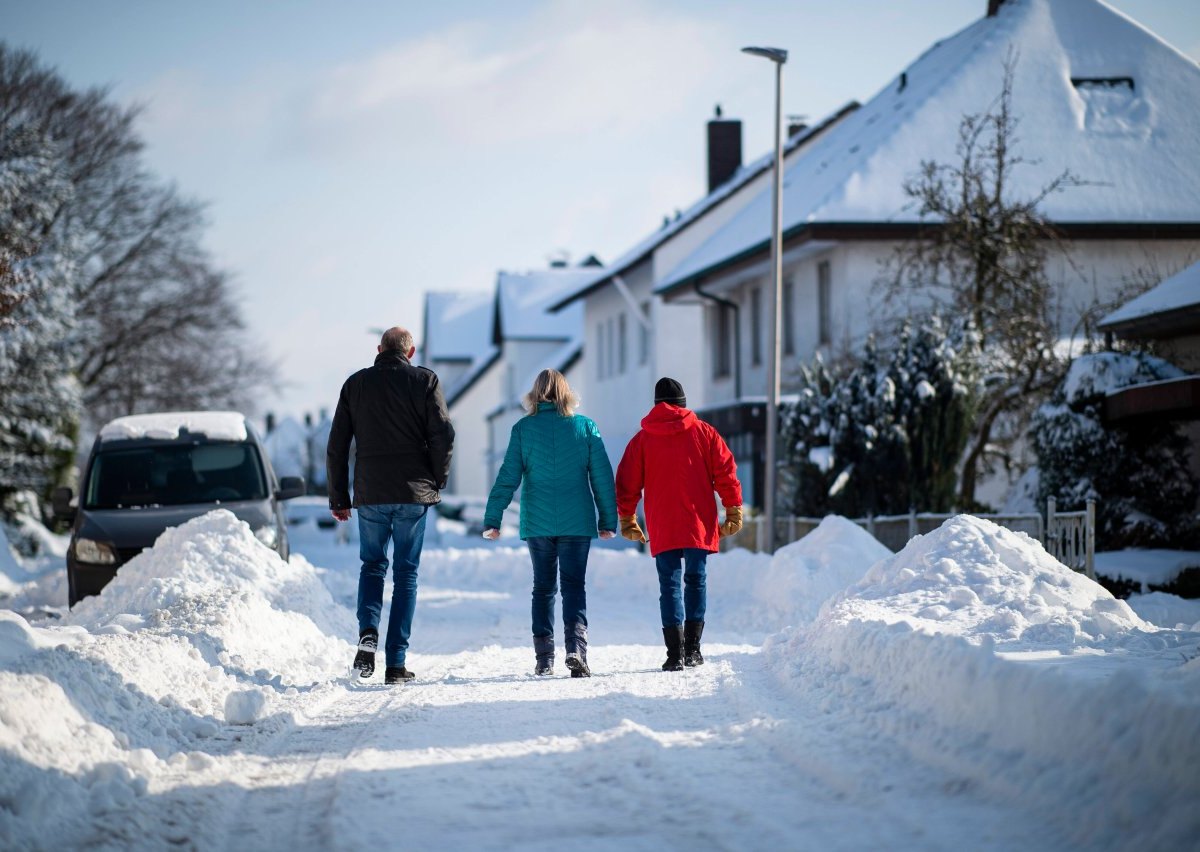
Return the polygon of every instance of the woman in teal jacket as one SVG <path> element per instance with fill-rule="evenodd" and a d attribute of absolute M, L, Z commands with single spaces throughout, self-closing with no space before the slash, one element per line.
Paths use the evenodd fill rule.
<path fill-rule="evenodd" d="M 598 429 L 591 419 L 573 413 L 578 400 L 562 374 L 551 369 L 540 372 L 525 399 L 527 414 L 513 426 L 506 454 L 490 494 L 484 518 L 484 538 L 497 539 L 503 513 L 518 486 L 523 486 L 520 516 L 520 536 L 527 544 L 533 565 L 532 628 L 537 675 L 552 675 L 554 659 L 554 605 L 561 570 L 566 663 L 574 678 L 591 676 L 587 661 L 587 634 L 585 570 L 592 537 L 613 538 L 618 525 L 613 472 Z"/>

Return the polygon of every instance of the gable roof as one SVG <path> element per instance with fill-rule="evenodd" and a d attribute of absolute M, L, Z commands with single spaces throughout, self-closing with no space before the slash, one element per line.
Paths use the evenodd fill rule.
<path fill-rule="evenodd" d="M 422 356 L 426 361 L 445 360 L 464 360 L 474 362 L 486 353 L 489 347 L 493 320 L 494 300 L 490 292 L 442 292 L 426 292 L 425 301 L 425 327 L 422 344 Z"/>
<path fill-rule="evenodd" d="M 586 296 L 646 258 L 658 247 L 696 222 L 706 213 L 728 199 L 770 167 L 774 158 L 773 151 L 750 163 L 743 165 L 726 181 L 630 248 L 615 261 L 586 280 L 573 292 L 548 308 L 552 311 L 559 311 L 574 301 Z M 795 134 L 784 142 L 784 162 L 795 151 L 860 107 L 858 101 L 850 101 L 820 123 Z"/>
<path fill-rule="evenodd" d="M 1045 198 L 1041 213 L 1056 223 L 1200 223 L 1200 106 L 1200 66 L 1127 17 L 1098 0 L 1007 0 L 993 17 L 984 18 L 930 48 L 867 103 L 821 137 L 785 167 L 783 198 L 784 232 L 790 236 L 820 223 L 912 223 L 919 220 L 903 191 L 903 182 L 927 160 L 953 164 L 961 117 L 986 112 L 1000 93 L 1005 59 L 1015 55 L 1013 102 L 1020 121 L 1018 151 L 1028 161 L 1010 175 L 1009 191 L 1014 198 L 1036 197 L 1043 186 L 1066 169 L 1089 184 Z M 661 281 L 659 292 L 676 288 L 770 245 L 771 193 L 769 186 Z"/>
<path fill-rule="evenodd" d="M 586 268 L 572 267 L 554 267 L 526 272 L 500 272 L 497 277 L 496 298 L 496 319 L 492 340 L 497 345 L 509 339 L 537 340 L 565 340 L 582 336 L 583 315 L 582 304 L 558 313 L 551 313 L 549 307 L 598 273 L 590 266 Z"/>
<path fill-rule="evenodd" d="M 1099 324 L 1100 329 L 1122 333 L 1128 331 L 1137 333 L 1142 332 L 1152 335 L 1157 332 L 1168 333 L 1177 328 L 1181 331 L 1186 328 L 1193 331 L 1200 328 L 1200 261 L 1165 280 L 1150 290 L 1140 295 L 1106 316 Z"/>

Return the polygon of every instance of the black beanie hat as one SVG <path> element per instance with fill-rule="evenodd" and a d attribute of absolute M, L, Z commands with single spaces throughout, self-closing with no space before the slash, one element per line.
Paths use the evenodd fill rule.
<path fill-rule="evenodd" d="M 686 398 L 681 384 L 674 379 L 663 377 L 656 382 L 654 400 L 655 404 L 664 402 L 686 408 Z"/>

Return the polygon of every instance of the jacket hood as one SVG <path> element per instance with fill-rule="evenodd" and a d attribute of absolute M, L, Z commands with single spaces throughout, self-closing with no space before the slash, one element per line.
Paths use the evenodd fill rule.
<path fill-rule="evenodd" d="M 650 434 L 663 435 L 681 433 L 695 426 L 697 418 L 694 412 L 688 409 L 663 402 L 655 405 L 653 409 L 641 420 L 641 427 Z"/>

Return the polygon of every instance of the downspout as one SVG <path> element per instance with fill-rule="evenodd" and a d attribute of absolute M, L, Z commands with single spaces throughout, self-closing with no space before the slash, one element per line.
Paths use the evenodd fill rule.
<path fill-rule="evenodd" d="M 738 304 L 725 298 L 701 290 L 701 284 L 698 280 L 693 286 L 694 292 L 699 296 L 720 305 L 728 307 L 733 311 L 734 321 L 734 366 L 735 400 L 740 401 L 742 396 L 740 346 L 740 316 Z"/>

